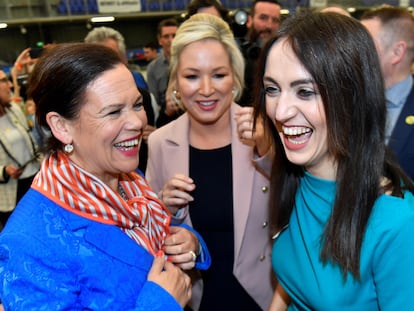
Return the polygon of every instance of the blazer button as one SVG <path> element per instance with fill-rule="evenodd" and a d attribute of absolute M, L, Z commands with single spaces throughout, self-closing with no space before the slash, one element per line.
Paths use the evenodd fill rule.
<path fill-rule="evenodd" d="M 268 191 L 268 187 L 266 186 L 262 186 L 262 192 L 265 193 Z"/>
<path fill-rule="evenodd" d="M 261 262 L 265 260 L 266 256 L 265 255 L 261 255 L 259 258 L 259 259 Z"/>
<path fill-rule="evenodd" d="M 266 228 L 268 226 L 268 222 L 266 221 L 264 221 L 262 225 L 262 228 Z"/>

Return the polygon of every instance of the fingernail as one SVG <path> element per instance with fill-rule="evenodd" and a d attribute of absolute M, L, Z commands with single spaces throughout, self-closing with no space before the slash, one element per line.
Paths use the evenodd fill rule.
<path fill-rule="evenodd" d="M 160 250 L 156 253 L 156 257 L 163 257 L 164 256 L 164 252 L 161 250 Z"/>

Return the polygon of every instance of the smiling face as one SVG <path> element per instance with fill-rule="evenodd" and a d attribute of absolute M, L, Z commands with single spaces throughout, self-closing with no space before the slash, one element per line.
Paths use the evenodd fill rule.
<path fill-rule="evenodd" d="M 266 2 L 257 2 L 254 7 L 254 16 L 250 17 L 247 25 L 251 32 L 252 39 L 258 39 L 266 42 L 269 38 L 275 34 L 279 27 L 280 23 L 280 12 L 281 8 L 278 4 Z"/>
<path fill-rule="evenodd" d="M 266 112 L 277 128 L 287 156 L 288 160 L 297 165 L 304 166 L 306 170 L 315 176 L 327 179 L 334 179 L 336 170 L 333 159 L 328 152 L 327 128 L 323 102 L 312 77 L 296 57 L 289 44 L 283 38 L 273 45 L 268 54 L 263 82 L 266 93 Z"/>
<path fill-rule="evenodd" d="M 107 183 L 121 172 L 132 172 L 138 165 L 138 153 L 144 127 L 147 123 L 146 114 L 142 104 L 142 98 L 137 89 L 130 71 L 123 65 L 119 64 L 115 68 L 105 72 L 87 86 L 85 97 L 85 103 L 80 110 L 78 119 L 70 121 L 66 120 L 68 135 L 68 141 L 74 145 L 74 151 L 70 156 L 71 160 L 81 167 Z"/>
<path fill-rule="evenodd" d="M 217 121 L 229 122 L 230 107 L 233 100 L 233 95 L 232 91 L 234 84 L 234 77 L 228 53 L 220 42 L 211 39 L 208 39 L 192 43 L 185 47 L 182 51 L 178 61 L 177 75 L 177 79 L 176 83 L 179 97 L 191 118 L 200 123 L 205 124 L 211 124 L 219 122 Z"/>

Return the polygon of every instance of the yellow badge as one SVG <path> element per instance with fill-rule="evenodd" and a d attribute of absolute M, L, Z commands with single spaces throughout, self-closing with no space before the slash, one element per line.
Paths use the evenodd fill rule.
<path fill-rule="evenodd" d="M 414 125 L 414 115 L 410 115 L 406 117 L 405 120 L 406 124 L 410 125 Z"/>

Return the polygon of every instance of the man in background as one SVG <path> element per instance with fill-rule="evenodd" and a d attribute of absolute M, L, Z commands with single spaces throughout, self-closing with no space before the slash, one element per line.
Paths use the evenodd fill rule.
<path fill-rule="evenodd" d="M 281 14 L 281 6 L 277 0 L 255 0 L 252 5 L 246 26 L 247 26 L 248 30 L 246 37 L 240 39 L 240 47 L 246 62 L 245 77 L 245 88 L 241 98 L 239 104 L 243 106 L 251 106 L 253 102 L 253 95 L 254 79 L 256 70 L 255 67 L 260 54 L 261 49 L 264 45 L 272 36 L 276 34 L 280 24 Z"/>
<path fill-rule="evenodd" d="M 156 42 L 152 41 L 150 41 L 145 44 L 143 48 L 145 61 L 146 60 L 148 63 L 150 62 L 158 57 L 158 45 Z"/>
<path fill-rule="evenodd" d="M 414 58 L 414 17 L 406 9 L 387 6 L 366 12 L 361 18 L 361 22 L 367 29 L 373 37 L 378 53 L 386 90 L 387 109 L 386 138 L 386 142 L 396 155 L 401 166 L 412 179 L 414 179 L 414 86 L 411 68 Z"/>
<path fill-rule="evenodd" d="M 84 42 L 89 43 L 96 43 L 101 44 L 108 47 L 112 49 L 119 54 L 123 62 L 128 66 L 128 61 L 126 53 L 126 47 L 124 38 L 121 33 L 114 29 L 109 27 L 98 27 L 91 30 L 87 35 L 84 40 Z M 135 81 L 138 87 L 148 89 L 148 86 L 143 76 L 139 71 L 131 70 Z"/>
<path fill-rule="evenodd" d="M 174 38 L 179 25 L 175 19 L 171 18 L 169 19 L 164 19 L 158 24 L 157 33 L 158 42 L 162 49 L 158 57 L 149 64 L 147 68 L 147 79 L 149 90 L 155 97 L 160 109 L 158 118 L 156 121 L 156 126 L 159 127 L 177 118 L 179 114 L 175 113 L 170 114 L 170 112 L 167 108 L 166 93 L 169 77 L 169 61 L 171 54 L 171 43 Z"/>

